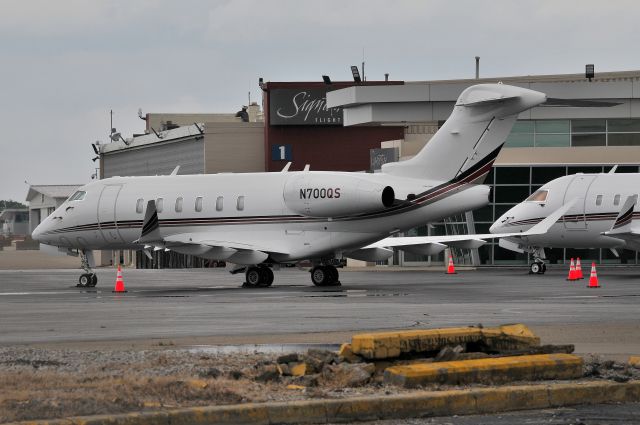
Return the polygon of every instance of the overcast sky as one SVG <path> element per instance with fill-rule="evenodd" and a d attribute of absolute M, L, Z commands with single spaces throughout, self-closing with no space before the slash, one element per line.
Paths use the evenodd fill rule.
<path fill-rule="evenodd" d="M 383 79 L 386 71 L 396 80 L 415 80 L 469 78 L 475 74 L 474 56 L 481 56 L 481 76 L 500 76 L 583 72 L 585 63 L 595 63 L 596 71 L 640 70 L 638 18 L 640 18 L 640 1 L 574 1 L 414 1 L 370 0 L 348 1 L 256 0 L 228 1 L 200 0 L 0 0 L 0 148 L 0 198 L 24 201 L 29 184 L 86 184 L 94 170 L 92 141 L 108 139 L 110 109 L 114 110 L 114 125 L 125 137 L 144 130 L 144 122 L 136 118 L 139 106 L 146 112 L 234 112 L 247 102 L 248 91 L 259 102 L 258 76 L 268 81 L 320 80 L 323 73 L 335 80 L 350 80 L 349 65 L 361 63 L 364 49 L 367 80 Z"/>

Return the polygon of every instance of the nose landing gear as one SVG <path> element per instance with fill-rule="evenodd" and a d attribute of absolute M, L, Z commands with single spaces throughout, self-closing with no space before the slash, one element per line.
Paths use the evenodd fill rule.
<path fill-rule="evenodd" d="M 81 274 L 78 281 L 77 287 L 94 287 L 97 285 L 98 281 L 97 275 L 93 272 L 91 268 L 92 258 L 92 253 L 82 250 L 81 252 L 80 250 L 81 267 L 86 273 Z"/>
<path fill-rule="evenodd" d="M 546 271 L 546 265 L 544 262 L 540 261 L 534 261 L 534 262 L 530 264 L 530 269 L 529 274 L 544 274 Z"/>
<path fill-rule="evenodd" d="M 530 264 L 530 269 L 529 274 L 544 274 L 547 268 L 544 261 L 545 257 L 544 249 L 540 247 L 534 247 L 531 252 L 533 253 L 534 262 Z"/>

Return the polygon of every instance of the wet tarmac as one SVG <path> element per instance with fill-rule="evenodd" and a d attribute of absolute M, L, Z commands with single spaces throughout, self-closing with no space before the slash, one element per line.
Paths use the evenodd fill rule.
<path fill-rule="evenodd" d="M 299 342 L 287 337 L 298 334 L 314 334 L 314 342 L 336 344 L 344 341 L 331 336 L 337 333 L 404 328 L 427 328 L 441 326 L 492 325 L 521 322 L 530 326 L 548 343 L 575 343 L 578 352 L 596 352 L 621 356 L 640 352 L 640 269 L 605 268 L 598 271 L 602 288 L 588 289 L 585 281 L 566 282 L 564 269 L 552 269 L 544 275 L 529 275 L 522 269 L 484 269 L 445 276 L 442 272 L 410 271 L 347 271 L 341 273 L 342 286 L 334 288 L 313 287 L 307 271 L 295 269 L 276 270 L 276 281 L 271 288 L 242 289 L 243 274 L 231 275 L 223 269 L 159 270 L 124 270 L 126 294 L 112 294 L 115 277 L 114 269 L 98 270 L 99 282 L 97 288 L 75 288 L 79 270 L 0 271 L 0 344 L 8 344 L 151 339 L 208 338 L 245 337 L 242 344 Z M 208 345 L 207 340 L 190 343 Z"/>

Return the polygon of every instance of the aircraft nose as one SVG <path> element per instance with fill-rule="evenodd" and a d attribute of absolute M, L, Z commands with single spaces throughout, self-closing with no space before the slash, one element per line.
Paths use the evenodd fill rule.
<path fill-rule="evenodd" d="M 40 224 L 34 229 L 31 235 L 32 239 L 37 240 L 35 241 L 40 241 L 40 238 L 42 234 L 41 227 L 42 225 Z"/>
<path fill-rule="evenodd" d="M 31 236 L 33 239 L 42 243 L 46 243 L 46 239 L 43 234 L 45 230 L 45 223 L 43 222 L 38 225 L 33 231 Z"/>
<path fill-rule="evenodd" d="M 494 224 L 493 223 L 489 229 L 490 234 L 491 233 L 503 233 L 502 230 L 503 226 L 498 222 L 500 221 L 496 221 Z"/>

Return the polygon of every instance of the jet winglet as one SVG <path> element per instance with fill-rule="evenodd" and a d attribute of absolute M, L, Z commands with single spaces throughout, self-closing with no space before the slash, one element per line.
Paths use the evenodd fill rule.
<path fill-rule="evenodd" d="M 608 235 L 622 233 L 627 233 L 631 231 L 631 226 L 633 219 L 633 215 L 636 202 L 637 204 L 638 195 L 630 195 L 626 200 L 617 216 L 615 221 L 610 230 L 604 234 Z"/>
<path fill-rule="evenodd" d="M 162 240 L 159 229 L 159 222 L 157 210 L 155 200 L 148 200 L 147 206 L 144 219 L 140 238 L 135 242 L 141 243 L 150 242 L 154 242 Z"/>
<path fill-rule="evenodd" d="M 521 236 L 534 235 L 545 234 L 575 203 L 578 198 L 574 198 L 559 208 L 549 215 L 543 220 L 534 226 L 526 232 L 522 232 Z"/>

